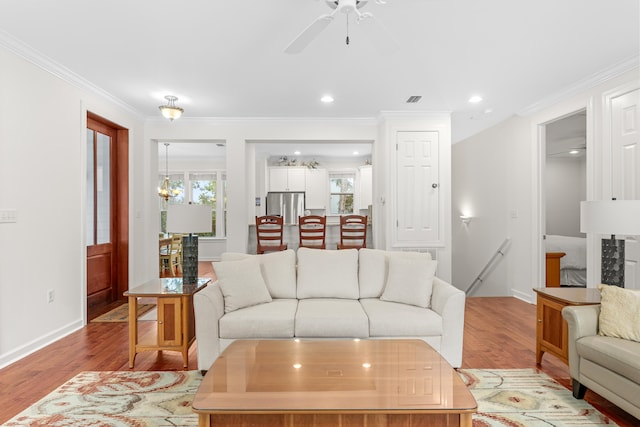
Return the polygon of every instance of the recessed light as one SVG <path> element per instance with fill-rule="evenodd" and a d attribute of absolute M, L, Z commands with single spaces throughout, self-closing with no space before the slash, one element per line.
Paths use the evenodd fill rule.
<path fill-rule="evenodd" d="M 359 155 L 359 152 L 358 151 L 354 151 L 353 154 L 354 155 Z"/>
<path fill-rule="evenodd" d="M 572 150 L 568 152 L 570 153 L 568 154 L 570 154 L 574 155 L 579 154 L 579 150 Z"/>
<path fill-rule="evenodd" d="M 301 152 L 296 150 L 295 152 L 294 150 L 294 155 L 300 155 L 301 153 Z"/>
<path fill-rule="evenodd" d="M 330 95 L 325 95 L 321 97 L 321 102 L 326 103 L 330 103 L 334 102 L 334 98 Z"/>
<path fill-rule="evenodd" d="M 473 95 L 475 96 L 471 96 L 468 101 L 470 103 L 478 103 L 482 101 L 483 99 L 482 97 L 478 95 Z"/>

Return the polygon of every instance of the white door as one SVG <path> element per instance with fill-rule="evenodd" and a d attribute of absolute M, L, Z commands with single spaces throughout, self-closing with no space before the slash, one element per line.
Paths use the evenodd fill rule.
<path fill-rule="evenodd" d="M 613 196 L 619 199 L 640 199 L 640 88 L 611 99 L 612 174 Z M 617 238 L 626 238 L 625 249 L 625 288 L 640 289 L 640 236 L 617 236 Z"/>
<path fill-rule="evenodd" d="M 439 241 L 439 186 L 438 163 L 438 132 L 420 131 L 416 132 L 400 131 L 397 135 L 397 149 L 396 160 L 397 182 L 396 207 L 397 241 L 400 244 L 404 243 L 425 244 Z"/>

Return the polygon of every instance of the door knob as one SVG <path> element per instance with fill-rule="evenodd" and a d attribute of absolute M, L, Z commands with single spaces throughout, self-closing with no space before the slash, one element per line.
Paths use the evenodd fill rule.
<path fill-rule="evenodd" d="M 438 184 L 437 183 L 433 183 L 432 186 L 432 188 L 436 189 L 438 186 Z"/>

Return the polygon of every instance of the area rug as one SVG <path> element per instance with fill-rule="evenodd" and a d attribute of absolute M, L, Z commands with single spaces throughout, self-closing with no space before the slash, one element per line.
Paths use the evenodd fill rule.
<path fill-rule="evenodd" d="M 473 427 L 497 426 L 522 427 L 552 426 L 557 427 L 617 426 L 617 424 L 602 414 L 584 400 L 575 399 L 569 390 L 542 372 L 534 369 L 495 370 L 475 369 L 459 369 L 459 374 L 467 385 L 478 403 L 478 413 L 473 415 Z"/>
<path fill-rule="evenodd" d="M 78 375 L 9 421 L 3 426 L 27 426 L 80 427 L 109 426 L 118 427 L 131 426 L 140 427 L 189 426 L 198 424 L 197 416 L 191 411 L 191 403 L 202 377 L 198 371 L 175 372 L 171 371 L 155 372 L 119 371 L 115 372 L 85 372 Z M 573 398 L 571 392 L 546 375 L 534 369 L 506 370 L 487 370 L 465 369 L 458 371 L 478 402 L 478 413 L 473 415 L 473 426 L 539 427 L 611 426 L 616 425 L 587 403 Z"/>
<path fill-rule="evenodd" d="M 101 322 L 127 322 L 129 314 L 128 307 L 128 303 L 125 303 L 102 315 L 97 317 L 90 322 L 100 323 Z M 156 307 L 156 305 L 152 304 L 142 304 L 138 303 L 138 318 L 142 317 L 143 315 Z"/>

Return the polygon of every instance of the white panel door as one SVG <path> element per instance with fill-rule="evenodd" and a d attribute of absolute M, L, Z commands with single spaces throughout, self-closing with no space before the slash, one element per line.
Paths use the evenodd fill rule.
<path fill-rule="evenodd" d="M 438 133 L 426 131 L 413 132 L 400 130 L 397 134 L 396 162 L 397 180 L 396 209 L 397 240 L 400 244 L 405 243 L 426 244 L 439 241 L 439 185 L 438 162 Z"/>
<path fill-rule="evenodd" d="M 612 173 L 613 196 L 619 199 L 640 199 L 640 88 L 610 100 L 611 102 Z M 617 238 L 626 238 L 625 249 L 625 288 L 640 289 L 640 236 L 617 236 Z"/>

